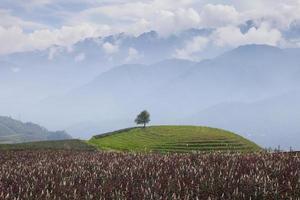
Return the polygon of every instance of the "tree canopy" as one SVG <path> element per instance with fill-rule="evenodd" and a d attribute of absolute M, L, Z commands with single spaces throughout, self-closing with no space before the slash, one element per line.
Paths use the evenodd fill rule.
<path fill-rule="evenodd" d="M 135 122 L 135 123 L 139 125 L 139 124 L 143 124 L 144 129 L 145 128 L 147 123 L 151 122 L 150 121 L 150 115 L 148 111 L 145 110 L 143 111 L 136 117 Z"/>

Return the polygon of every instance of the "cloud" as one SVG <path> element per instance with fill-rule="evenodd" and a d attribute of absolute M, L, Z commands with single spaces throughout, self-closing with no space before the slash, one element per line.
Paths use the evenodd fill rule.
<path fill-rule="evenodd" d="M 48 60 L 52 60 L 58 55 L 64 51 L 64 48 L 59 46 L 54 46 L 50 48 L 48 54 Z"/>
<path fill-rule="evenodd" d="M 109 54 L 113 54 L 118 52 L 119 50 L 119 46 L 117 45 L 115 45 L 109 42 L 105 42 L 102 46 L 102 47 L 105 52 L 105 53 Z"/>
<path fill-rule="evenodd" d="M 220 28 L 215 31 L 211 37 L 211 39 L 214 43 L 216 45 L 220 47 L 226 47 L 224 46 L 235 47 L 240 45 L 251 44 L 260 44 L 275 45 L 273 46 L 279 45 L 282 41 L 283 39 L 280 31 L 276 29 L 268 27 L 267 25 L 262 25 L 261 27 L 257 28 L 253 27 L 248 30 L 248 32 L 243 34 L 239 28 L 238 27 L 230 26 Z"/>
<path fill-rule="evenodd" d="M 227 5 L 218 5 L 208 4 L 203 7 L 203 8 L 200 15 L 202 21 L 201 22 L 201 26 L 211 28 L 220 27 L 230 25 L 236 25 L 240 23 L 240 14 L 235 8 L 235 7 Z"/>
<path fill-rule="evenodd" d="M 168 35 L 172 33 L 180 31 L 194 27 L 199 27 L 200 23 L 200 17 L 199 15 L 193 8 L 185 9 L 180 8 L 172 12 L 170 11 L 160 11 L 155 17 L 153 22 L 152 27 L 156 30 L 162 35 Z"/>
<path fill-rule="evenodd" d="M 161 1 L 146 1 L 130 2 L 114 4 L 109 4 L 102 6 L 92 8 L 85 10 L 77 15 L 72 21 L 82 21 L 89 20 L 95 23 L 109 23 L 116 31 L 136 34 L 140 34 L 146 31 L 152 30 L 156 30 L 162 35 L 167 35 L 175 31 L 175 32 L 193 27 L 198 26 L 200 19 L 198 12 L 191 7 L 186 7 L 193 1 L 180 0 L 182 1 L 173 1 L 167 0 Z"/>
<path fill-rule="evenodd" d="M 77 42 L 86 38 L 97 37 L 108 34 L 110 30 L 108 26 L 95 26 L 88 24 L 82 24 L 75 26 L 64 26 L 59 29 L 52 29 L 54 30 L 46 29 L 42 29 L 34 31 L 30 33 L 25 33 L 21 27 L 15 26 L 7 28 L 0 26 L 0 39 L 1 45 L 0 50 L 0 54 L 6 54 L 15 52 L 26 51 L 32 50 L 39 49 L 39 50 L 48 48 L 54 45 L 65 46 L 65 47 L 70 46 Z"/>
<path fill-rule="evenodd" d="M 110 3 L 88 9 L 82 12 L 78 15 L 81 19 L 94 21 L 92 23 L 101 23 L 110 22 L 114 29 L 120 32 L 130 32 L 136 34 L 151 30 L 156 30 L 162 35 L 166 35 L 186 29 L 191 28 L 216 28 L 230 26 L 236 26 L 248 20 L 256 21 L 259 25 L 265 22 L 272 24 L 273 28 L 280 29 L 287 28 L 292 22 L 300 18 L 300 2 L 297 0 L 280 0 L 275 2 L 271 0 L 259 1 L 261 0 L 254 0 L 250 2 L 231 0 L 226 1 L 190 0 L 175 1 L 167 0 L 156 0 L 152 1 L 125 1 Z M 218 4 L 214 4 L 211 2 L 218 2 Z"/>
<path fill-rule="evenodd" d="M 44 6 L 48 4 L 54 3 L 56 1 L 54 0 L 25 0 L 27 1 L 21 0 L 14 0 L 19 4 L 17 5 L 25 6 L 29 7 L 29 6 L 33 7 L 38 6 Z"/>
<path fill-rule="evenodd" d="M 0 54 L 11 53 L 15 52 L 18 50 L 24 49 L 24 44 L 25 44 L 27 39 L 23 32 L 23 30 L 19 27 L 13 27 L 5 28 L 1 26 L 0 27 L 0 45 L 1 43 L 0 50 Z"/>
<path fill-rule="evenodd" d="M 86 56 L 85 57 L 85 53 L 79 53 L 79 54 L 75 56 L 74 60 L 76 61 L 74 62 L 80 62 L 84 60 L 85 60 Z"/>
<path fill-rule="evenodd" d="M 136 60 L 140 57 L 139 53 L 135 48 L 131 47 L 128 49 L 128 56 L 125 61 L 126 62 L 130 62 L 134 60 Z"/>
<path fill-rule="evenodd" d="M 47 47 L 51 44 L 66 46 L 68 46 L 86 38 L 95 37 L 99 37 L 97 36 L 105 35 L 108 31 L 109 33 L 109 27 L 105 26 L 95 26 L 88 24 L 79 24 L 81 25 L 73 26 L 63 26 L 62 28 L 58 29 L 51 30 L 47 29 L 44 29 L 36 31 L 28 35 L 29 39 L 35 42 L 38 47 L 43 48 Z"/>
<path fill-rule="evenodd" d="M 262 0 L 264 1 L 258 0 L 248 1 L 244 1 L 234 0 L 234 6 L 241 8 L 240 11 L 242 21 L 251 20 L 255 21 L 258 25 L 262 24 L 267 23 L 276 29 L 281 30 L 287 30 L 293 22 L 300 20 L 300 0 L 276 0 L 278 1 L 270 0 Z"/>
<path fill-rule="evenodd" d="M 164 37 L 191 28 L 213 28 L 217 29 L 213 36 L 216 41 L 214 43 L 219 46 L 236 46 L 236 44 L 244 44 L 252 41 L 262 43 L 265 39 L 267 44 L 282 44 L 283 36 L 282 32 L 287 32 L 295 21 L 300 21 L 300 0 L 263 0 L 242 1 L 238 0 L 200 0 L 179 0 L 175 1 L 171 0 L 102 0 L 104 1 L 90 0 L 85 1 L 79 0 L 68 0 L 64 1 L 54 0 L 31 0 L 27 1 L 19 0 L 14 1 L 4 0 L 0 4 L 0 39 L 1 45 L 0 50 L 0 54 L 5 54 L 15 52 L 49 48 L 54 45 L 59 45 L 68 47 L 77 42 L 86 38 L 103 36 L 123 32 L 137 35 L 147 31 L 154 30 Z M 257 28 L 251 28 L 248 33 L 244 34 L 238 30 L 238 26 L 249 20 L 253 21 Z M 109 54 L 117 52 L 118 47 L 114 44 L 106 44 L 104 48 L 105 52 Z M 191 53 L 179 49 L 177 53 L 187 57 Z M 231 37 L 230 34 L 234 34 L 236 38 Z M 271 34 L 269 39 L 266 34 Z M 210 35 L 207 40 L 212 40 Z"/>
<path fill-rule="evenodd" d="M 24 29 L 31 29 L 46 28 L 47 26 L 36 22 L 28 21 L 24 20 L 12 15 L 10 10 L 0 9 L 0 26 L 7 28 L 9 27 L 16 26 L 21 27 Z"/>
<path fill-rule="evenodd" d="M 194 56 L 195 53 L 198 53 L 205 49 L 209 41 L 209 39 L 201 36 L 196 36 L 198 37 L 195 37 L 191 40 L 186 42 L 184 47 L 180 49 L 176 49 L 176 53 L 175 53 L 174 57 L 181 59 L 196 60 L 198 59 L 195 57 Z"/>

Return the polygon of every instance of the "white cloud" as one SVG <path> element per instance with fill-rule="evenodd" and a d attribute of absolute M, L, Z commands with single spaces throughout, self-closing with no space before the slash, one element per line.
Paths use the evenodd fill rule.
<path fill-rule="evenodd" d="M 288 30 L 293 22 L 300 21 L 300 0 L 280 0 L 276 1 L 272 0 L 253 0 L 249 1 L 231 0 L 217 0 L 213 1 L 209 0 L 117 0 L 105 0 L 103 1 L 91 0 L 84 1 L 80 0 L 67 0 L 63 2 L 56 0 L 31 0 L 27 1 L 17 0 L 13 2 L 0 3 L 0 54 L 5 54 L 14 52 L 48 48 L 54 45 L 58 45 L 69 47 L 76 42 L 89 37 L 97 37 L 120 32 L 131 33 L 137 35 L 146 31 L 157 30 L 162 37 L 185 29 L 194 28 L 206 28 L 210 27 L 218 29 L 213 36 L 215 40 L 214 43 L 219 46 L 234 46 L 250 42 L 273 44 L 282 44 L 282 36 L 280 32 Z M 248 33 L 244 34 L 238 30 L 238 25 L 248 20 L 254 20 L 258 28 L 251 28 Z M 109 43 L 102 47 L 106 53 L 111 54 L 117 52 L 119 48 L 118 45 Z M 194 53 L 192 53 L 178 49 L 178 55 L 187 56 Z M 25 8 L 25 12 L 18 12 L 21 7 Z M 48 13 L 41 14 L 46 10 Z M 212 40 L 211 36 L 207 40 Z M 236 35 L 235 39 L 232 35 Z M 39 18 L 41 15 L 43 19 Z"/>
<path fill-rule="evenodd" d="M 119 50 L 119 46 L 115 44 L 116 45 L 109 43 L 111 42 L 105 42 L 102 46 L 102 47 L 105 52 L 105 53 L 109 54 L 113 54 L 118 52 Z"/>
<path fill-rule="evenodd" d="M 1 45 L 0 50 L 0 54 L 5 54 L 15 52 L 25 51 L 37 49 L 45 49 L 50 47 L 54 45 L 58 45 L 67 47 L 83 39 L 93 37 L 97 37 L 108 34 L 110 30 L 108 26 L 95 26 L 87 24 L 83 24 L 75 26 L 64 26 L 59 29 L 52 29 L 54 30 L 46 29 L 37 30 L 30 33 L 25 33 L 21 27 L 16 26 L 7 28 L 0 26 L 0 41 Z"/>
<path fill-rule="evenodd" d="M 60 54 L 63 50 L 63 48 L 62 47 L 54 46 L 50 48 L 48 54 L 48 60 L 53 60 L 55 57 L 56 56 Z"/>
<path fill-rule="evenodd" d="M 184 47 L 180 49 L 176 49 L 175 57 L 180 59 L 197 60 L 196 56 L 195 58 L 194 55 L 196 53 L 198 53 L 205 49 L 209 41 L 209 39 L 204 37 L 198 36 L 196 37 L 194 37 L 191 41 L 187 41 Z"/>
<path fill-rule="evenodd" d="M 25 0 L 27 1 L 21 0 L 14 0 L 16 1 L 18 5 L 28 8 L 29 7 L 37 7 L 44 6 L 48 4 L 54 3 L 54 0 Z"/>
<path fill-rule="evenodd" d="M 198 12 L 193 8 L 188 6 L 192 1 L 183 0 L 179 1 L 172 1 L 168 0 L 160 1 L 154 0 L 156 1 L 148 1 L 130 2 L 115 4 L 110 4 L 88 9 L 80 13 L 73 19 L 70 21 L 80 21 L 89 20 L 95 23 L 103 23 L 104 18 L 111 22 L 110 25 L 114 27 L 114 30 L 121 32 L 127 32 L 135 34 L 139 34 L 146 31 L 153 30 L 158 31 L 161 35 L 165 35 L 181 30 L 193 27 L 198 26 L 200 19 Z"/>
<path fill-rule="evenodd" d="M 244 21 L 248 19 L 254 20 L 259 24 L 266 23 L 270 24 L 273 28 L 280 29 L 278 30 L 288 29 L 292 22 L 300 20 L 300 0 L 276 0 L 278 1 L 270 0 L 257 0 L 247 1 L 247 3 L 243 1 L 237 2 L 240 0 L 234 0 L 234 5 L 237 7 L 243 7 L 242 11 L 240 9 L 241 19 Z"/>
<path fill-rule="evenodd" d="M 88 9 L 79 14 L 77 19 L 86 20 L 91 20 L 95 23 L 103 23 L 103 19 L 107 19 L 111 23 L 115 30 L 122 32 L 130 32 L 135 34 L 139 34 L 145 31 L 154 30 L 158 31 L 162 35 L 167 35 L 184 29 L 201 27 L 205 28 L 209 27 L 216 28 L 230 26 L 236 26 L 248 20 L 253 20 L 257 21 L 259 26 L 263 22 L 267 22 L 277 29 L 282 29 L 287 27 L 295 20 L 300 19 L 300 4 L 299 0 L 279 0 L 275 2 L 272 0 L 264 0 L 240 1 L 236 0 L 220 1 L 213 1 L 219 4 L 212 4 L 212 1 L 204 0 L 199 1 L 195 0 L 183 0 L 179 1 L 163 0 L 155 0 L 153 1 L 127 1 L 108 3 Z"/>
<path fill-rule="evenodd" d="M 163 10 L 158 12 L 155 16 L 153 16 L 154 20 L 153 20 L 151 25 L 152 29 L 156 30 L 162 35 L 168 35 L 172 33 L 187 29 L 194 27 L 199 27 L 200 21 L 200 17 L 198 13 L 192 8 L 186 9 L 181 8 L 173 11 L 167 11 Z"/>
<path fill-rule="evenodd" d="M 128 56 L 125 61 L 128 62 L 138 59 L 140 57 L 139 53 L 135 48 L 131 47 L 128 49 Z"/>
<path fill-rule="evenodd" d="M 1 26 L 0 27 L 0 45 L 1 43 L 0 50 L 0 54 L 10 53 L 15 52 L 24 48 L 24 44 L 25 44 L 27 39 L 23 32 L 23 30 L 19 27 L 13 27 L 5 28 Z"/>
<path fill-rule="evenodd" d="M 74 60 L 76 61 L 74 62 L 80 62 L 84 60 L 85 60 L 86 56 L 85 57 L 85 53 L 79 53 L 79 54 L 75 56 Z"/>
<path fill-rule="evenodd" d="M 16 26 L 28 29 L 46 28 L 46 26 L 39 23 L 34 22 L 30 21 L 23 20 L 19 18 L 12 15 L 10 10 L 0 9 L 0 26 L 7 28 L 9 27 Z"/>
<path fill-rule="evenodd" d="M 95 37 L 96 37 L 107 34 L 109 31 L 109 27 L 105 26 L 95 26 L 88 24 L 79 24 L 81 25 L 73 26 L 63 26 L 62 28 L 58 29 L 50 30 L 48 29 L 38 30 L 28 35 L 29 39 L 34 42 L 38 49 L 39 48 L 46 48 L 50 45 L 56 44 L 57 45 L 68 46 L 86 38 Z"/>
<path fill-rule="evenodd" d="M 215 27 L 220 27 L 228 25 L 235 25 L 240 23 L 240 16 L 239 12 L 234 8 L 236 7 L 225 5 L 218 5 L 208 4 L 203 7 L 203 8 L 201 12 L 201 20 L 202 18 L 201 26 L 206 27 L 214 28 Z"/>
<path fill-rule="evenodd" d="M 264 44 L 273 45 L 275 46 L 280 44 L 280 43 L 283 39 L 281 34 L 279 30 L 271 28 L 270 28 L 266 25 L 262 25 L 261 27 L 257 28 L 251 28 L 247 33 L 243 34 L 240 30 L 239 28 L 232 26 L 223 27 L 216 30 L 213 34 L 211 38 L 215 45 L 222 47 L 226 46 L 235 47 L 240 45 L 251 44 Z"/>

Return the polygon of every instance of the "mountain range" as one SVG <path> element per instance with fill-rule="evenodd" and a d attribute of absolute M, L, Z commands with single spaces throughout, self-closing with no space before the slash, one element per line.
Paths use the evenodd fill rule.
<path fill-rule="evenodd" d="M 58 51 L 51 54 L 51 49 L 39 52 L 33 52 L 13 54 L 1 58 L 1 93 L 0 108 L 5 113 L 22 114 L 22 118 L 33 120 L 52 129 L 65 129 L 75 137 L 87 138 L 96 133 L 109 131 L 133 125 L 133 120 L 139 111 L 146 109 L 150 112 L 153 124 L 192 124 L 212 126 L 234 131 L 266 147 L 280 145 L 284 148 L 300 148 L 296 141 L 300 139 L 298 132 L 300 127 L 297 122 L 299 118 L 299 108 L 298 101 L 300 94 L 299 86 L 300 78 L 300 49 L 283 49 L 272 46 L 256 44 L 241 46 L 214 57 L 210 52 L 200 53 L 198 61 L 185 60 L 172 57 L 176 48 L 185 43 L 186 39 L 207 34 L 210 30 L 190 30 L 183 33 L 165 38 L 161 38 L 154 32 L 146 33 L 136 37 L 131 37 L 121 34 L 104 38 L 97 38 L 81 41 L 69 49 L 54 47 Z M 132 60 L 128 59 L 130 47 Z"/>
<path fill-rule="evenodd" d="M 280 144 L 286 148 L 290 146 L 297 148 L 298 129 L 297 120 L 299 115 L 297 111 L 299 107 L 297 102 L 300 93 L 298 87 L 300 81 L 297 75 L 300 71 L 298 49 L 281 49 L 274 47 L 262 45 L 250 45 L 240 47 L 211 60 L 206 60 L 199 63 L 177 59 L 167 60 L 150 65 L 122 65 L 100 75 L 89 83 L 66 94 L 53 99 L 48 99 L 42 102 L 53 110 L 64 110 L 64 119 L 72 119 L 72 116 L 77 116 L 75 126 L 68 127 L 70 131 L 76 134 L 76 129 L 86 122 L 92 131 L 112 129 L 117 126 L 129 126 L 136 113 L 145 108 L 149 110 L 153 117 L 153 123 L 160 124 L 192 124 L 212 126 L 236 131 L 265 146 L 276 146 Z M 67 120 L 63 122 L 70 125 L 71 121 Z"/>
<path fill-rule="evenodd" d="M 18 120 L 12 119 L 14 118 L 8 117 L 0 116 L 0 143 L 17 143 L 26 142 L 39 141 L 54 140 L 58 140 L 71 139 L 71 136 L 69 135 L 64 131 L 58 131 L 52 132 L 36 124 L 30 122 L 24 123 Z"/>
<path fill-rule="evenodd" d="M 147 32 L 137 36 L 129 35 L 122 33 L 105 37 L 93 38 L 88 38 L 78 42 L 70 47 L 55 46 L 42 50 L 14 53 L 6 55 L 0 55 L 0 91 L 0 102 L 5 109 L 3 112 L 9 115 L 11 114 L 10 104 L 11 100 L 15 104 L 34 104 L 50 96 L 54 96 L 65 93 L 70 90 L 81 86 L 91 81 L 98 75 L 118 65 L 135 63 L 146 64 L 150 64 L 175 57 L 176 49 L 184 48 L 187 42 L 193 40 L 193 38 L 209 34 L 212 31 L 208 29 L 190 29 L 177 34 L 174 34 L 168 37 L 161 37 L 157 32 L 153 31 Z M 207 57 L 215 55 L 214 53 L 206 53 Z"/>

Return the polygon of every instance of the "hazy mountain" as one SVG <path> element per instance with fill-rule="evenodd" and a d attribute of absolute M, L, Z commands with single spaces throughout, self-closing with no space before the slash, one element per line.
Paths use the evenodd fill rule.
<path fill-rule="evenodd" d="M 300 149 L 299 140 L 300 136 L 299 125 L 300 107 L 299 103 L 300 99 L 300 94 L 299 90 L 282 95 L 255 102 L 251 103 L 243 103 L 239 102 L 223 103 L 213 106 L 189 117 L 186 121 L 190 123 L 218 127 L 235 131 L 242 133 L 249 138 L 267 147 L 276 147 L 279 145 L 283 148 L 288 149 L 292 147 L 295 149 Z"/>
<path fill-rule="evenodd" d="M 0 107 L 3 114 L 15 116 L 21 115 L 23 118 L 43 124 L 52 129 L 66 129 L 76 137 L 88 137 L 96 132 L 106 131 L 134 125 L 132 120 L 141 109 L 148 109 L 152 115 L 152 123 L 157 124 L 182 123 L 188 124 L 197 122 L 197 117 L 193 120 L 189 117 L 218 105 L 236 102 L 247 105 L 273 98 L 277 100 L 279 96 L 299 90 L 300 60 L 300 49 L 285 49 L 264 45 L 246 45 L 232 50 L 213 58 L 219 52 L 208 49 L 192 56 L 209 59 L 198 62 L 185 61 L 173 58 L 177 49 L 184 49 L 187 43 L 195 37 L 210 35 L 212 30 L 205 30 L 192 29 L 163 38 L 153 31 L 136 36 L 121 34 L 113 35 L 102 38 L 91 38 L 83 40 L 68 48 L 54 46 L 45 50 L 11 54 L 0 58 Z M 252 125 L 258 127 L 257 131 L 252 131 L 252 135 L 261 134 L 258 122 L 254 120 Z M 254 25 L 250 22 L 240 29 L 246 31 Z M 235 130 L 235 126 L 228 122 L 229 128 Z M 272 145 L 268 141 L 264 141 L 266 146 Z M 272 119 L 276 121 L 279 117 L 274 115 Z M 290 130 L 292 135 L 296 132 L 294 128 Z M 246 125 L 239 129 L 244 132 Z M 199 123 L 206 116 L 201 116 Z"/>
<path fill-rule="evenodd" d="M 13 118 L 7 117 L 1 117 L 0 115 L 0 143 L 12 143 L 25 142 L 38 141 L 53 140 L 57 140 L 70 139 L 71 137 L 64 131 L 60 131 L 52 132 L 36 124 L 30 122 L 24 123 L 20 121 L 12 119 Z"/>
<path fill-rule="evenodd" d="M 109 127 L 116 126 L 115 120 L 123 121 L 133 118 L 137 112 L 146 107 L 150 109 L 154 106 L 153 102 L 157 101 L 158 96 L 156 93 L 162 86 L 170 82 L 192 67 L 195 63 L 183 60 L 172 59 L 163 61 L 152 65 L 143 65 L 137 64 L 123 65 L 116 67 L 111 70 L 100 75 L 89 83 L 64 95 L 46 99 L 40 103 L 36 110 L 36 116 L 43 116 L 42 118 L 48 118 L 54 116 L 48 121 L 54 121 L 57 116 L 53 113 L 59 112 L 62 119 L 59 123 L 63 124 L 69 124 L 73 123 L 80 124 L 84 122 L 89 124 L 91 120 L 102 121 L 98 124 L 105 122 L 105 126 L 110 123 Z M 47 108 L 46 110 L 42 108 Z"/>
<path fill-rule="evenodd" d="M 173 58 L 177 48 L 183 48 L 187 42 L 198 36 L 208 35 L 212 30 L 205 30 L 191 29 L 166 37 L 159 36 L 157 32 L 153 31 L 144 33 L 138 36 L 128 35 L 123 33 L 104 37 L 84 39 L 69 47 L 64 47 L 56 45 L 44 50 L 39 50 L 9 54 L 0 56 L 0 104 L 3 114 L 12 115 L 17 115 L 23 112 L 23 107 L 29 107 L 48 97 L 63 94 L 75 88 L 77 88 L 91 81 L 100 74 L 113 68 L 119 65 L 137 63 L 149 65 L 163 60 Z M 12 101 L 16 109 L 11 108 L 10 101 Z"/>
<path fill-rule="evenodd" d="M 247 45 L 235 49 L 213 59 L 196 63 L 188 61 L 173 59 L 150 65 L 135 64 L 121 65 L 101 74 L 88 84 L 73 90 L 67 94 L 47 99 L 40 104 L 35 115 L 57 124 L 55 113 L 60 113 L 60 126 L 68 125 L 68 130 L 75 135 L 87 137 L 93 133 L 110 130 L 121 127 L 132 126 L 135 115 L 142 109 L 148 109 L 152 115 L 152 123 L 159 124 L 181 123 L 186 124 L 192 123 L 213 125 L 217 127 L 222 127 L 239 132 L 245 136 L 252 137 L 263 145 L 268 146 L 278 145 L 282 134 L 277 125 L 282 119 L 280 114 L 264 115 L 264 111 L 259 112 L 260 107 L 256 107 L 257 102 L 264 102 L 270 99 L 279 101 L 282 110 L 292 115 L 287 115 L 287 119 L 296 115 L 292 108 L 297 106 L 279 97 L 285 94 L 290 94 L 290 100 L 299 87 L 299 76 L 300 72 L 299 57 L 300 49 L 280 49 L 275 47 L 263 45 Z M 293 122 L 288 130 L 291 137 L 297 135 L 298 126 L 295 121 L 289 120 Z M 259 135 L 268 135 L 271 131 L 274 138 L 273 142 L 269 142 Z M 224 123 L 219 123 L 217 115 L 229 120 Z M 228 109 L 218 108 L 215 115 L 213 111 L 216 105 L 223 106 Z M 235 108 L 248 118 L 234 114 Z M 268 109 L 277 108 L 275 104 L 270 103 Z M 282 146 L 288 146 L 293 143 L 287 143 L 289 136 Z M 238 121 L 234 123 L 235 119 L 245 120 L 244 122 Z M 56 125 L 48 122 L 43 122 L 52 126 Z M 265 125 L 262 121 L 268 121 Z"/>
<path fill-rule="evenodd" d="M 191 69 L 167 86 L 163 88 L 165 97 L 168 102 L 178 99 L 184 96 L 185 102 L 181 105 L 184 106 L 187 102 L 189 106 L 197 104 L 200 109 L 226 101 L 240 101 L 251 102 L 287 92 L 298 88 L 300 79 L 295 76 L 300 73 L 299 57 L 300 49 L 288 49 L 284 50 L 274 47 L 263 45 L 248 45 L 237 48 L 214 59 L 201 62 L 197 64 Z"/>

